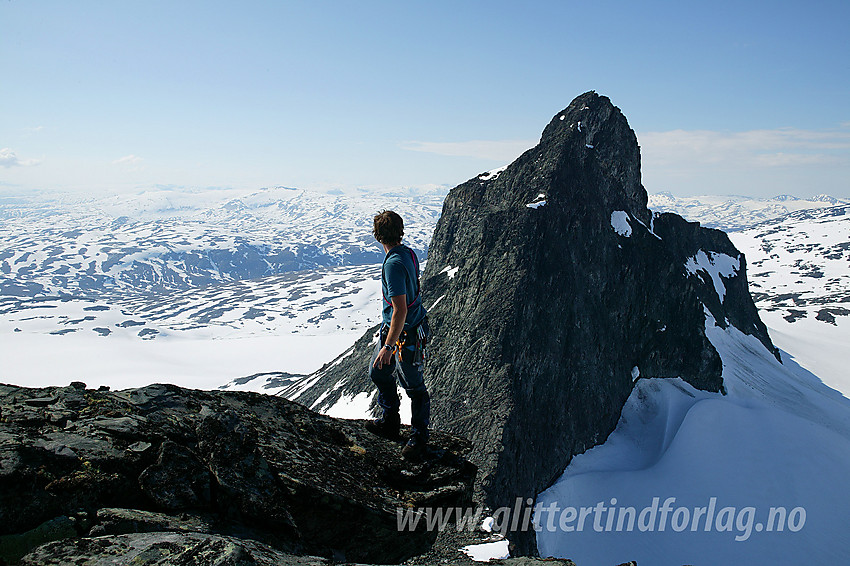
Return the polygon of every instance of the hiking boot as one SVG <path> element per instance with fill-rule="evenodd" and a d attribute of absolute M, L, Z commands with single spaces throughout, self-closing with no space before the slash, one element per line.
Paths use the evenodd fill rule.
<path fill-rule="evenodd" d="M 379 436 L 393 440 L 396 440 L 400 439 L 399 429 L 400 429 L 400 418 L 390 418 L 382 417 L 367 422 L 364 427 L 370 432 Z"/>
<path fill-rule="evenodd" d="M 427 443 L 416 436 L 411 436 L 401 451 L 402 457 L 407 460 L 413 462 L 418 462 L 422 461 L 427 453 Z"/>

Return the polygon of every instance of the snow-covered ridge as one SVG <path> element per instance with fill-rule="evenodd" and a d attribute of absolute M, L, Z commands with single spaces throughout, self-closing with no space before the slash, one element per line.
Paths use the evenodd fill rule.
<path fill-rule="evenodd" d="M 850 465 L 850 401 L 787 358 L 781 365 L 758 340 L 731 327 L 719 328 L 709 315 L 705 332 L 723 359 L 723 378 L 728 395 L 699 391 L 680 379 L 639 378 L 623 410 L 619 423 L 606 442 L 574 458 L 560 479 L 537 498 L 538 545 L 541 555 L 569 556 L 579 564 L 615 564 L 627 558 L 642 563 L 671 566 L 694 562 L 698 557 L 709 557 L 712 564 L 823 563 L 841 563 L 850 551 L 850 540 L 843 534 L 850 488 L 844 478 Z M 566 507 L 590 509 L 581 529 L 574 514 L 567 532 L 557 527 Z M 769 522 L 770 508 L 785 508 L 782 532 Z M 792 509 L 796 523 L 789 528 Z M 629 520 L 629 507 L 636 512 Z"/>
<path fill-rule="evenodd" d="M 850 342 L 850 203 L 846 200 L 823 195 L 807 199 L 786 195 L 763 199 L 733 196 L 679 197 L 662 193 L 649 196 L 649 206 L 656 212 L 670 211 L 707 226 L 723 229 L 746 259 L 749 289 L 774 343 L 827 383 L 850 396 L 850 375 L 847 371 L 847 346 Z M 719 272 L 712 279 L 719 293 L 722 282 Z"/>
<path fill-rule="evenodd" d="M 479 175 L 478 176 L 479 179 L 485 181 L 494 180 L 498 178 L 501 173 L 507 169 L 508 165 L 506 165 L 486 172 Z"/>

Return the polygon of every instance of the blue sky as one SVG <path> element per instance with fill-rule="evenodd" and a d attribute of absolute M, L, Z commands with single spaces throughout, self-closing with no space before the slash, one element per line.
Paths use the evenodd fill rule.
<path fill-rule="evenodd" d="M 507 163 L 536 142 L 549 119 L 583 91 L 597 90 L 623 109 L 642 145 L 644 182 L 648 191 L 679 194 L 814 195 L 850 196 L 850 2 L 820 2 L 521 2 L 209 2 L 67 2 L 3 0 L 0 13 L 0 185 L 13 189 L 131 190 L 155 185 L 253 187 L 284 185 L 322 190 L 337 189 L 453 186 L 481 172 Z"/>

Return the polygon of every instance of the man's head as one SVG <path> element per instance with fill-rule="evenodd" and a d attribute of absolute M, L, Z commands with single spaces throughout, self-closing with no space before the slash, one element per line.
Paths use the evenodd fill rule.
<path fill-rule="evenodd" d="M 399 244 L 404 234 L 403 221 L 401 217 L 393 211 L 386 210 L 381 212 L 374 217 L 373 234 L 378 241 L 382 244 L 390 246 Z"/>

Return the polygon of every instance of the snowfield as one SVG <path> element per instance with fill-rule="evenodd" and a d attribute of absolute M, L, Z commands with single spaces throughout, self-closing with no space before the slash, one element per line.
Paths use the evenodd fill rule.
<path fill-rule="evenodd" d="M 406 242 L 425 258 L 431 234 L 441 211 L 442 196 L 333 195 L 282 187 L 252 191 L 216 190 L 196 192 L 169 190 L 143 191 L 137 194 L 87 196 L 47 192 L 10 197 L 0 188 L 0 295 L 24 296 L 55 295 L 89 296 L 106 290 L 123 292 L 184 290 L 317 268 L 380 263 L 384 254 L 372 235 L 371 217 L 383 208 L 395 208 L 407 221 Z"/>
<path fill-rule="evenodd" d="M 846 535 L 847 506 L 850 501 L 850 484 L 845 480 L 850 466 L 850 401 L 791 360 L 780 365 L 759 341 L 732 328 L 720 329 L 709 317 L 706 332 L 723 359 L 723 377 L 728 395 L 701 392 L 679 379 L 640 379 L 624 407 L 618 426 L 605 443 L 575 457 L 558 481 L 538 496 L 535 520 L 542 528 L 536 535 L 541 556 L 569 557 L 579 564 L 616 564 L 631 560 L 655 566 L 733 564 L 840 564 L 850 555 L 850 539 Z M 584 523 L 562 509 L 587 510 Z M 783 529 L 779 532 L 779 507 L 784 508 Z"/>
<path fill-rule="evenodd" d="M 114 388 L 137 387 L 161 381 L 194 388 L 215 389 L 237 378 L 260 373 L 281 372 L 307 375 L 347 349 L 379 317 L 380 285 L 380 265 L 315 270 L 307 273 L 292 273 L 250 281 L 239 281 L 196 290 L 124 295 L 101 294 L 100 298 L 0 297 L 0 381 L 28 386 L 66 385 L 77 379 L 91 386 L 108 385 Z M 260 388 L 258 382 L 242 389 Z"/>
<path fill-rule="evenodd" d="M 850 396 L 850 373 L 847 369 L 850 358 L 850 230 L 850 205 L 842 205 L 819 210 L 805 210 L 794 213 L 780 220 L 760 224 L 743 231 L 728 233 L 732 243 L 746 255 L 750 291 L 775 344 L 829 385 Z"/>

